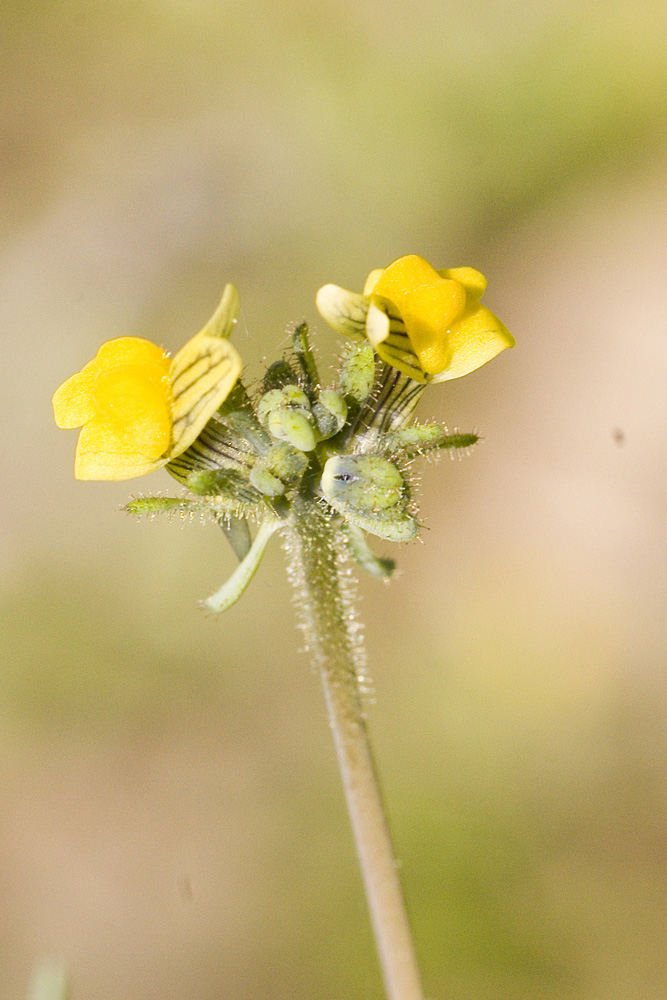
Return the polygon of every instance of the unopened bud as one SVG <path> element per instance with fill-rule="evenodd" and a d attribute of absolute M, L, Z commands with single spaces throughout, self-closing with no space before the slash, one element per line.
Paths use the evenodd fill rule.
<path fill-rule="evenodd" d="M 350 455 L 332 457 L 327 462 L 322 473 L 321 486 L 323 495 L 329 504 L 352 523 L 377 536 L 394 541 L 405 541 L 416 537 L 419 528 L 416 520 L 406 512 L 407 488 L 400 471 L 393 463 L 377 455 Z"/>

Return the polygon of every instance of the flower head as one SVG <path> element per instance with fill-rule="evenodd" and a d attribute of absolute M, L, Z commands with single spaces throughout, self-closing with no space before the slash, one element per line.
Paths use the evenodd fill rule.
<path fill-rule="evenodd" d="M 59 387 L 53 397 L 54 419 L 60 428 L 82 427 L 78 440 L 75 463 L 75 477 L 84 480 L 123 480 L 143 475 L 163 465 L 186 450 L 193 442 L 235 385 L 242 366 L 241 358 L 228 339 L 238 316 L 239 302 L 236 288 L 228 283 L 218 308 L 205 327 L 171 359 L 162 348 L 140 338 L 124 337 L 104 343 L 93 360 Z"/>
<path fill-rule="evenodd" d="M 326 285 L 318 291 L 316 304 L 324 319 L 338 332 L 360 339 L 367 338 L 383 361 L 419 382 L 439 382 L 463 376 L 482 366 L 506 348 L 514 346 L 514 339 L 497 317 L 479 301 L 486 287 L 486 278 L 470 266 L 437 271 L 424 259 L 414 254 L 400 258 L 384 269 L 371 271 L 361 295 L 333 285 Z"/>

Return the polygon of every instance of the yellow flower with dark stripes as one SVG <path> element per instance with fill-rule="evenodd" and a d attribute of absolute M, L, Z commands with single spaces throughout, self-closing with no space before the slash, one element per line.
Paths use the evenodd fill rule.
<path fill-rule="evenodd" d="M 162 348 L 144 339 L 125 337 L 103 343 L 93 360 L 59 387 L 53 397 L 54 419 L 60 428 L 82 427 L 76 450 L 75 477 L 82 480 L 123 480 L 143 475 L 160 467 L 183 452 L 192 444 L 235 385 L 242 367 L 241 357 L 228 339 L 236 322 L 239 308 L 238 292 L 233 285 L 227 284 L 218 308 L 204 328 L 171 359 Z"/>
<path fill-rule="evenodd" d="M 338 332 L 359 339 L 367 338 L 383 361 L 419 382 L 439 382 L 463 376 L 475 370 L 515 343 L 514 339 L 497 317 L 479 301 L 486 287 L 486 280 L 480 272 L 470 267 L 453 268 L 437 271 L 424 259 L 416 255 L 408 255 L 398 259 L 386 268 L 372 271 L 367 280 L 362 294 L 351 292 L 332 284 L 326 285 L 317 293 L 317 306 L 324 319 Z"/>

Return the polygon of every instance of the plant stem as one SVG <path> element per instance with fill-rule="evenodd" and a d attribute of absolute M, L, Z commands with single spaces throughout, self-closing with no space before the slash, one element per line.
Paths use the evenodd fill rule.
<path fill-rule="evenodd" d="M 364 658 L 361 630 L 354 613 L 352 583 L 334 532 L 324 513 L 309 499 L 295 499 L 287 539 L 288 558 L 301 626 L 305 633 L 308 651 L 320 672 L 358 856 L 360 864 L 388 1000 L 423 1000 L 423 993 L 397 865 L 370 745 L 359 687 Z"/>

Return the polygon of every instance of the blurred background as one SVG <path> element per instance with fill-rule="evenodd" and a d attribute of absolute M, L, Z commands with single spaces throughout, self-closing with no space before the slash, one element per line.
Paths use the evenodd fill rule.
<path fill-rule="evenodd" d="M 34 961 L 50 955 L 69 964 L 76 1000 L 381 1000 L 382 990 L 319 685 L 300 647 L 277 540 L 242 603 L 217 620 L 196 606 L 233 570 L 234 557 L 213 525 L 135 522 L 118 511 L 130 494 L 175 491 L 164 470 L 138 483 L 78 483 L 71 475 L 76 433 L 56 430 L 49 405 L 53 389 L 91 358 L 102 340 L 137 334 L 176 350 L 207 320 L 228 280 L 239 286 L 244 310 L 235 339 L 253 379 L 284 350 L 286 323 L 306 317 L 314 324 L 324 370 L 336 359 L 337 340 L 316 317 L 313 294 L 325 281 L 360 290 L 368 270 L 415 251 L 439 266 L 472 264 L 490 279 L 486 301 L 515 335 L 518 346 L 469 378 L 435 387 L 421 402 L 421 414 L 485 437 L 466 460 L 425 465 L 422 491 L 423 541 L 397 550 L 400 572 L 390 584 L 360 582 L 374 692 L 368 710 L 429 997 L 433 1000 L 663 1000 L 667 993 L 667 680 L 665 657 L 667 382 L 666 12 L 659 0 L 581 4 L 568 0 L 407 4 L 393 0 L 5 0 L 0 17 L 2 231 L 0 284 L 3 458 L 0 581 L 0 996 L 23 998 Z"/>

